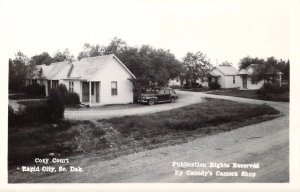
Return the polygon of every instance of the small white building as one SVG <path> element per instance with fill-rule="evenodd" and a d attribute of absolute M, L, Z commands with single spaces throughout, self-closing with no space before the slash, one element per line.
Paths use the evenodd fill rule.
<path fill-rule="evenodd" d="M 219 82 L 221 86 L 221 88 L 239 88 L 241 85 L 241 81 L 240 76 L 237 75 L 238 71 L 238 70 L 231 65 L 218 65 L 220 66 L 215 66 L 209 73 L 208 78 L 208 82 Z"/>
<path fill-rule="evenodd" d="M 241 83 L 241 89 L 259 89 L 263 86 L 264 82 L 265 81 L 257 81 L 253 75 L 255 65 L 258 65 L 256 64 L 252 64 L 247 67 L 248 68 L 242 69 L 236 74 L 239 76 L 240 76 L 242 82 Z M 277 79 L 279 83 L 280 84 L 281 84 L 282 78 L 283 73 L 282 72 L 278 72 L 277 75 L 278 75 Z"/>
<path fill-rule="evenodd" d="M 60 84 L 64 84 L 67 88 L 69 92 L 74 92 L 78 94 L 81 102 L 90 106 L 98 105 L 119 104 L 133 103 L 133 85 L 130 79 L 135 79 L 135 77 L 123 63 L 113 54 L 109 55 L 83 58 L 79 61 L 72 63 L 67 61 L 54 63 L 48 66 L 44 65 L 39 66 L 35 76 L 26 80 L 26 85 L 37 83 L 45 86 L 46 95 L 48 96 L 49 90 L 56 87 Z"/>
<path fill-rule="evenodd" d="M 78 93 L 80 98 L 80 102 L 87 104 L 90 106 L 97 105 L 118 104 L 122 104 L 133 103 L 133 84 L 129 79 L 135 79 L 135 77 L 129 70 L 115 55 L 111 54 L 111 55 L 100 56 L 94 57 L 84 58 L 79 61 L 72 64 L 70 71 L 63 81 L 69 91 Z"/>
<path fill-rule="evenodd" d="M 67 76 L 71 68 L 71 63 L 67 61 L 62 61 L 64 62 L 59 62 L 53 63 L 48 66 L 43 64 L 44 65 L 38 65 L 36 70 L 33 75 L 33 77 L 27 79 L 25 84 L 26 86 L 35 83 L 45 86 L 45 93 L 47 97 L 49 93 L 49 92 L 52 88 L 56 88 L 58 85 L 63 83 L 63 79 Z"/>

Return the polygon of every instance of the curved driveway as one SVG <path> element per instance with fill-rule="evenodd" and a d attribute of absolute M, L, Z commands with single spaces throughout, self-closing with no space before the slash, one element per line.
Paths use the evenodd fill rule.
<path fill-rule="evenodd" d="M 97 160 L 97 156 L 93 159 L 87 158 L 80 159 L 72 162 L 73 165 L 83 166 L 85 172 L 77 173 L 64 173 L 29 179 L 25 180 L 28 182 L 72 182 L 104 183 L 117 182 L 117 183 L 136 182 L 178 182 L 193 182 L 197 183 L 206 182 L 289 182 L 289 103 L 269 102 L 234 97 L 228 96 L 212 95 L 201 93 L 188 93 L 188 95 L 198 98 L 205 97 L 234 100 L 235 101 L 251 103 L 267 103 L 272 106 L 281 111 L 284 115 L 276 119 L 252 125 L 226 132 L 197 139 L 183 144 L 159 148 L 119 157 L 113 160 L 101 161 Z M 206 163 L 210 162 L 225 163 L 259 163 L 260 169 L 245 169 L 249 172 L 255 172 L 255 177 L 218 177 L 214 175 L 209 177 L 197 176 L 189 176 L 184 174 L 181 176 L 175 176 L 175 170 L 187 171 L 187 168 L 176 168 L 172 166 L 172 162 L 195 162 Z M 231 169 L 220 169 L 212 168 L 208 169 L 194 168 L 188 168 L 193 171 L 209 170 L 213 172 L 218 171 L 242 171 Z"/>
<path fill-rule="evenodd" d="M 132 115 L 140 115 L 148 113 L 154 113 L 173 109 L 204 101 L 202 97 L 192 92 L 176 91 L 179 97 L 179 99 L 174 103 L 167 103 L 157 104 L 152 106 L 139 104 L 118 105 L 112 106 L 103 106 L 87 108 L 73 109 L 66 109 L 64 114 L 66 119 L 89 120 L 93 120 L 103 118 L 115 117 L 119 116 Z"/>

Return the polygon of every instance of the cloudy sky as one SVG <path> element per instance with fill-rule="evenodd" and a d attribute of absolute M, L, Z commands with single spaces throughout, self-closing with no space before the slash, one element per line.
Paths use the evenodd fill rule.
<path fill-rule="evenodd" d="M 76 56 L 85 43 L 106 45 L 115 36 L 123 39 L 131 46 L 140 46 L 145 43 L 157 48 L 169 49 L 179 60 L 189 51 L 201 51 L 209 57 L 212 63 L 228 60 L 236 65 L 241 58 L 248 55 L 266 58 L 273 55 L 277 58 L 287 59 L 289 55 L 289 22 L 288 1 L 275 0 L 265 1 L 259 1 L 253 0 L 249 1 L 233 0 L 224 1 L 212 0 L 208 1 L 194 0 L 122 0 L 118 1 L 84 0 L 8 0 L 10 1 L 0 0 L 5 11 L 6 23 L 8 27 L 8 36 L 10 44 L 9 51 L 10 58 L 19 50 L 30 56 L 47 51 L 52 55 L 58 50 L 63 50 L 67 48 Z"/>

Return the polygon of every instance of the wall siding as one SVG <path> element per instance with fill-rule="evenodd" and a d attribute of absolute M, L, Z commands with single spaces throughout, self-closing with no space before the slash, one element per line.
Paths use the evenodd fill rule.
<path fill-rule="evenodd" d="M 112 58 L 108 64 L 97 74 L 92 78 L 92 81 L 100 81 L 100 103 L 101 105 L 110 104 L 122 104 L 133 103 L 133 85 L 130 80 L 127 80 L 132 78 L 130 75 L 120 63 L 114 58 Z M 113 81 L 117 81 L 117 88 L 118 94 L 116 95 L 111 95 L 111 82 Z"/>

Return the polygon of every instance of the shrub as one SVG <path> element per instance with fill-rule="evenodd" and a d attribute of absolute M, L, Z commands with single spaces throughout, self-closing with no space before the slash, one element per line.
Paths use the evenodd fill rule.
<path fill-rule="evenodd" d="M 49 117 L 48 121 L 49 120 L 52 121 L 56 121 L 62 119 L 64 116 L 65 105 L 64 100 L 59 91 L 57 90 L 52 90 L 49 95 L 49 97 L 46 104 L 47 105 L 47 109 Z"/>
<path fill-rule="evenodd" d="M 220 83 L 218 82 L 209 82 L 209 88 L 212 89 L 220 89 L 221 87 Z"/>
<path fill-rule="evenodd" d="M 187 82 L 188 83 L 184 84 L 184 88 L 186 89 L 190 89 L 191 87 L 191 85 Z"/>
<path fill-rule="evenodd" d="M 77 93 L 73 93 L 67 92 L 65 96 L 64 95 L 64 99 L 65 105 L 69 106 L 67 105 L 75 105 L 80 104 L 80 99 L 78 94 Z"/>
<path fill-rule="evenodd" d="M 65 96 L 68 92 L 68 91 L 65 85 L 63 84 L 59 84 L 59 85 L 56 89 L 60 94 L 64 99 L 65 97 Z"/>
<path fill-rule="evenodd" d="M 263 95 L 269 93 L 275 94 L 279 94 L 289 91 L 289 85 L 287 85 L 279 86 L 278 84 L 270 83 L 265 83 L 257 92 L 258 95 Z"/>
<path fill-rule="evenodd" d="M 23 88 L 25 89 L 22 91 L 24 91 L 26 95 L 33 96 L 45 96 L 45 86 L 41 85 L 34 83 L 36 84 L 29 85 Z"/>
<path fill-rule="evenodd" d="M 175 89 L 181 89 L 183 87 L 179 85 L 171 85 L 170 88 Z"/>
<path fill-rule="evenodd" d="M 64 84 L 60 84 L 56 89 L 59 93 L 63 99 L 64 102 L 67 106 L 80 104 L 80 99 L 78 94 L 77 93 L 73 93 L 69 92 L 68 91 L 65 85 Z"/>
<path fill-rule="evenodd" d="M 49 118 L 48 110 L 48 106 L 44 103 L 43 104 L 35 105 L 29 105 L 24 108 L 20 107 L 19 108 L 18 110 L 13 110 L 9 105 L 8 112 L 8 123 L 9 127 L 21 126 L 23 125 L 34 124 L 40 122 L 46 122 L 50 121 Z"/>

